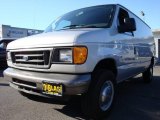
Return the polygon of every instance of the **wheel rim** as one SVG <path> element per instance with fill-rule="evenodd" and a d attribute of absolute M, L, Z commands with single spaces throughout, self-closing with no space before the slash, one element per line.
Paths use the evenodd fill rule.
<path fill-rule="evenodd" d="M 114 94 L 114 90 L 113 83 L 111 81 L 106 81 L 103 85 L 100 93 L 99 100 L 99 104 L 102 111 L 104 111 L 109 110 L 107 109 L 111 106 L 113 99 Z"/>

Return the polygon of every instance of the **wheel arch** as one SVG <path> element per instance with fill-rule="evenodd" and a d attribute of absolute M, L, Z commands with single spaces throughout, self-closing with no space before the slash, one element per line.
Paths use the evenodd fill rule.
<path fill-rule="evenodd" d="M 116 77 L 118 73 L 116 62 L 113 58 L 105 58 L 107 59 L 103 59 L 97 63 L 93 71 L 93 72 L 99 69 L 104 69 L 109 70 L 113 72 Z"/>

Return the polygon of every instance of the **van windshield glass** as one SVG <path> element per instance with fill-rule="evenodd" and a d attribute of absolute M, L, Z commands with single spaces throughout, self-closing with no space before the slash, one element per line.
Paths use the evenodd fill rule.
<path fill-rule="evenodd" d="M 59 18 L 49 25 L 45 31 L 46 32 L 50 32 L 54 31 L 70 29 L 87 28 L 106 28 L 110 27 L 111 22 L 113 15 L 114 7 L 115 9 L 114 5 L 104 5 L 100 6 L 97 6 L 85 8 L 73 11 L 66 14 Z"/>

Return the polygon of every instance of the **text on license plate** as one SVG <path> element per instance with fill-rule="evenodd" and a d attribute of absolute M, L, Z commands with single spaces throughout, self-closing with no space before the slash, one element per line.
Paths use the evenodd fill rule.
<path fill-rule="evenodd" d="M 43 93 L 52 95 L 61 96 L 62 96 L 63 92 L 63 86 L 60 84 L 46 83 L 45 82 L 41 85 L 43 85 Z"/>

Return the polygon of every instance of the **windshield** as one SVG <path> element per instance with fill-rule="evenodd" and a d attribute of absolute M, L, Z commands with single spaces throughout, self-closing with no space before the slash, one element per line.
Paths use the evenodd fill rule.
<path fill-rule="evenodd" d="M 86 28 L 105 28 L 110 27 L 111 21 L 113 17 L 114 5 L 104 5 L 100 6 L 97 6 L 85 8 L 73 11 L 66 14 L 59 18 L 50 25 L 45 31 L 45 32 L 49 32 L 53 31 L 69 29 Z"/>

